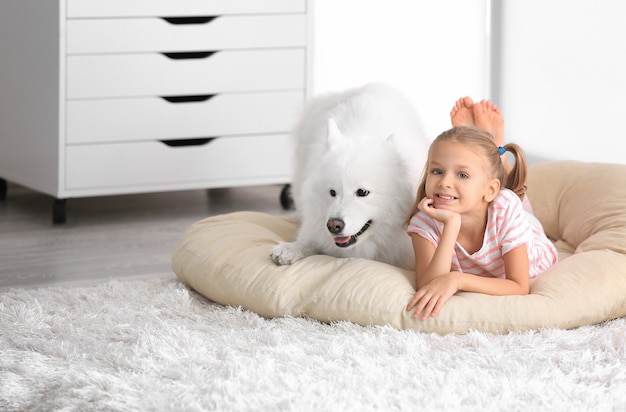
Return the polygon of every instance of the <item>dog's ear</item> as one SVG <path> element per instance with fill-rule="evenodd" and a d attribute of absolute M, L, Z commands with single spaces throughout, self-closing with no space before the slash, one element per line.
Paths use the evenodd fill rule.
<path fill-rule="evenodd" d="M 394 150 L 394 152 L 400 155 L 400 159 L 404 157 L 399 148 L 398 147 L 398 138 L 395 133 L 391 133 L 387 138 L 382 141 L 381 142 L 381 146 L 387 148 L 389 148 L 389 150 Z"/>
<path fill-rule="evenodd" d="M 330 149 L 337 147 L 344 139 L 342 134 L 333 118 L 328 119 L 327 142 L 327 147 Z"/>
<path fill-rule="evenodd" d="M 395 133 L 392 133 L 385 139 L 381 142 L 381 147 L 386 148 L 385 150 L 391 150 L 399 156 L 399 160 L 405 157 L 400 148 L 398 144 L 398 138 Z"/>

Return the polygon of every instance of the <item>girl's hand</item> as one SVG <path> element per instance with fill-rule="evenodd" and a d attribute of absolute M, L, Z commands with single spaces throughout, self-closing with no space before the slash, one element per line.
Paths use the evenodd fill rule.
<path fill-rule="evenodd" d="M 416 292 L 407 307 L 407 312 L 415 308 L 414 318 L 418 318 L 422 314 L 422 320 L 426 320 L 430 316 L 436 316 L 444 305 L 459 289 L 456 274 L 452 272 L 437 277 Z"/>
<path fill-rule="evenodd" d="M 434 199 L 425 197 L 418 203 L 418 209 L 431 218 L 446 224 L 457 218 L 460 223 L 460 214 L 456 212 L 450 210 L 442 209 L 436 209 L 434 206 Z"/>

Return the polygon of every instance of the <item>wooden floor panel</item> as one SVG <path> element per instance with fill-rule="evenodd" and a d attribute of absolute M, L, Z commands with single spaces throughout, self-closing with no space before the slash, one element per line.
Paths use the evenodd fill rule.
<path fill-rule="evenodd" d="M 287 213 L 281 207 L 279 200 L 281 185 L 101 197 L 69 199 L 67 205 L 67 224 L 52 225 L 52 198 L 16 185 L 9 185 L 7 199 L 0 202 L 0 290 L 13 287 L 34 287 L 67 284 L 90 283 L 110 279 L 152 276 L 173 276 L 170 265 L 173 249 L 184 232 L 192 223 L 209 216 L 243 210 L 251 210 L 280 215 Z"/>

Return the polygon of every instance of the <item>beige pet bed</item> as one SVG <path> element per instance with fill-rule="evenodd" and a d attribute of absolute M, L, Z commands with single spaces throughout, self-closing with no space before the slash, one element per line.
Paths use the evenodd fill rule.
<path fill-rule="evenodd" d="M 452 297 L 437 316 L 426 321 L 415 319 L 404 309 L 414 292 L 414 273 L 383 263 L 361 259 L 342 259 L 319 255 L 306 258 L 290 266 L 276 266 L 269 257 L 271 247 L 279 241 L 293 239 L 298 223 L 292 218 L 252 212 L 240 212 L 208 218 L 192 225 L 181 240 L 173 255 L 173 269 L 179 278 L 201 294 L 220 304 L 238 306 L 266 317 L 305 316 L 325 322 L 347 320 L 364 325 L 390 325 L 395 328 L 440 333 L 463 333 L 473 330 L 497 333 L 546 328 L 570 328 L 626 316 L 626 166 L 575 162 L 550 162 L 531 166 L 528 193 L 536 215 L 559 250 L 560 262 L 531 282 L 530 295 L 499 297 L 463 292 Z"/>

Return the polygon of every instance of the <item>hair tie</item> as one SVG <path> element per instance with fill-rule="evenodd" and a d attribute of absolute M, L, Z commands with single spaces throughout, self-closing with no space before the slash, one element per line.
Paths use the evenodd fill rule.
<path fill-rule="evenodd" d="M 498 149 L 500 156 L 504 155 L 506 151 L 506 149 L 504 147 L 500 146 L 499 145 Z"/>

